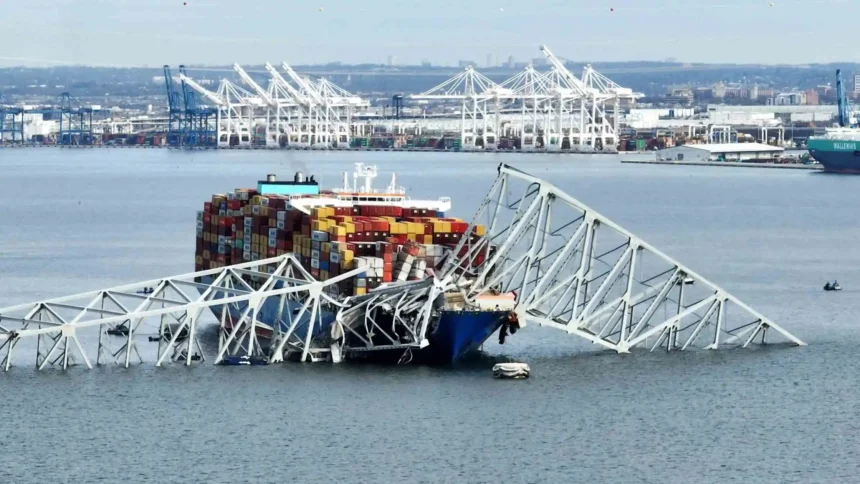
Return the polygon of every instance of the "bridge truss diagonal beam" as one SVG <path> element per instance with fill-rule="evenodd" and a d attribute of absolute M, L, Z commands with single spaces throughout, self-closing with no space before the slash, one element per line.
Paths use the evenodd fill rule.
<path fill-rule="evenodd" d="M 625 353 L 634 348 L 677 350 L 746 347 L 756 342 L 767 343 L 766 337 L 802 346 L 803 342 L 770 319 L 718 286 L 550 183 L 506 165 L 500 165 L 498 177 L 471 224 L 486 225 L 488 233 L 483 240 L 463 239 L 443 269 L 443 275 L 462 287 L 471 302 L 487 291 L 515 292 L 517 299 L 515 311 L 521 323 L 533 323 L 558 329 L 614 351 Z"/>

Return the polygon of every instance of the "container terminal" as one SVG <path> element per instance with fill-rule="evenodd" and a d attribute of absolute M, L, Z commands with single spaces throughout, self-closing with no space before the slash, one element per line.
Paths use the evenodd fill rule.
<path fill-rule="evenodd" d="M 770 97 L 766 105 L 709 105 L 701 110 L 687 107 L 654 108 L 642 103 L 643 95 L 618 84 L 588 65 L 575 73 L 546 47 L 541 47 L 545 67 L 525 66 L 519 73 L 496 83 L 470 64 L 446 81 L 417 94 L 396 94 L 382 106 L 373 104 L 378 101 L 352 94 L 324 77 L 301 75 L 287 63 L 247 71 L 237 63 L 232 66 L 232 79 L 196 79 L 184 65 L 176 71 L 166 65 L 160 78 L 164 88 L 163 108 L 147 107 L 146 114 L 126 115 L 120 110 L 92 104 L 85 105 L 66 92 L 47 105 L 14 104 L 0 92 L 0 146 L 129 146 L 234 149 L 305 149 L 584 153 L 646 152 L 687 144 L 743 143 L 756 142 L 779 147 L 805 149 L 807 139 L 822 136 L 839 114 L 839 105 L 817 105 L 818 92 L 772 93 L 756 88 L 748 90 L 717 84 L 712 91 L 724 97 Z M 675 89 L 670 97 L 683 104 L 693 100 L 693 89 Z"/>
<path fill-rule="evenodd" d="M 197 237 L 193 272 L 0 308 L 0 367 L 35 366 L 39 369 L 146 362 L 192 364 L 205 361 L 230 365 L 265 365 L 287 361 L 313 362 L 382 361 L 397 364 L 449 363 L 475 351 L 498 331 L 500 344 L 533 326 L 546 327 L 565 340 L 578 340 L 612 352 L 711 350 L 767 344 L 805 345 L 800 339 L 712 282 L 550 183 L 502 163 L 494 183 L 469 223 L 453 216 L 469 207 L 452 207 L 450 199 L 414 200 L 392 180 L 387 189 L 374 189 L 375 167 L 357 166 L 351 182 L 346 172 L 341 187 L 325 191 L 314 177 L 302 173 L 236 181 L 241 188 L 219 188 L 196 216 Z M 188 213 L 189 224 L 195 224 L 195 213 Z"/>

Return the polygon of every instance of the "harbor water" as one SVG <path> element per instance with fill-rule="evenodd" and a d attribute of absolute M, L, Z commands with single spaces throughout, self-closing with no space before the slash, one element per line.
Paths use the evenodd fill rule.
<path fill-rule="evenodd" d="M 381 187 L 393 171 L 414 198 L 452 197 L 454 216 L 470 219 L 495 177 L 500 161 L 550 181 L 707 277 L 807 342 L 809 346 L 683 353 L 643 352 L 621 355 L 602 352 L 556 330 L 529 326 L 500 345 L 491 336 L 482 356 L 451 367 L 294 364 L 248 367 L 153 365 L 41 371 L 19 365 L 0 377 L 0 441 L 3 451 L 0 482 L 315 482 L 606 482 L 687 483 L 691 482 L 810 483 L 855 482 L 860 465 L 858 361 L 860 298 L 860 178 L 796 170 L 761 170 L 620 164 L 620 157 L 492 154 L 285 152 L 21 149 L 0 151 L 0 307 L 194 270 L 195 212 L 212 193 L 253 185 L 269 172 L 287 178 L 297 171 L 314 175 L 324 188 L 337 186 L 356 161 L 379 165 Z M 493 380 L 492 364 L 510 359 L 529 363 L 532 378 L 521 381 Z M 844 291 L 822 292 L 824 281 L 838 279 Z"/>

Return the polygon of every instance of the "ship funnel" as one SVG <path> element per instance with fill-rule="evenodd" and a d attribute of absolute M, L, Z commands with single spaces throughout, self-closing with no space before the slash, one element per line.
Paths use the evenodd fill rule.
<path fill-rule="evenodd" d="M 266 177 L 266 181 L 272 183 L 272 182 L 276 182 L 276 175 L 272 174 L 268 174 Z"/>
<path fill-rule="evenodd" d="M 300 172 L 296 172 L 294 180 L 297 183 L 303 182 L 304 181 L 302 172 L 298 171 Z"/>

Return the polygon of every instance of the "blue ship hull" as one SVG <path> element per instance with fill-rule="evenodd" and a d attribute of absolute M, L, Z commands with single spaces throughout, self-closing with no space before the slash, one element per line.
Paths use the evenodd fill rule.
<path fill-rule="evenodd" d="M 508 315 L 508 311 L 441 311 L 437 324 L 428 331 L 429 347 L 412 350 L 412 362 L 424 364 L 448 364 L 478 350 L 483 343 L 499 328 Z M 278 322 L 279 298 L 269 298 L 264 303 L 258 314 L 258 321 L 273 329 L 277 323 L 283 332 L 289 327 L 283 316 Z M 397 362 L 403 355 L 404 349 L 369 352 L 361 356 L 366 359 L 383 362 Z M 321 311 L 322 324 L 313 326 L 314 337 L 329 334 L 331 324 L 335 321 L 336 313 L 329 311 Z M 238 319 L 247 307 L 246 303 L 228 305 L 228 313 L 233 320 Z M 298 335 L 306 335 L 311 311 L 307 311 L 295 330 Z M 301 309 L 301 304 L 289 301 L 285 304 L 284 315 L 289 311 L 296 315 Z M 224 306 L 212 306 L 213 314 L 220 320 Z M 264 336 L 269 336 L 271 329 L 261 328 L 260 332 Z M 212 277 L 205 277 L 203 283 L 212 283 Z"/>

